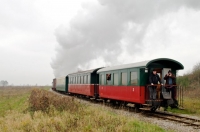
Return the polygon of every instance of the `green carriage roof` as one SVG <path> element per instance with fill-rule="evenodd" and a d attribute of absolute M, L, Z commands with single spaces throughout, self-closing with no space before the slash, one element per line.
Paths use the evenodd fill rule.
<path fill-rule="evenodd" d="M 172 68 L 176 70 L 184 69 L 184 66 L 179 62 L 175 60 L 167 58 L 160 58 L 156 59 L 145 61 L 135 63 L 127 64 L 120 65 L 116 66 L 114 66 L 103 68 L 97 71 L 97 73 L 98 73 L 106 71 L 118 70 L 123 69 L 134 68 L 139 67 L 152 68 L 153 66 L 157 64 L 158 65 L 163 65 L 167 68 Z"/>

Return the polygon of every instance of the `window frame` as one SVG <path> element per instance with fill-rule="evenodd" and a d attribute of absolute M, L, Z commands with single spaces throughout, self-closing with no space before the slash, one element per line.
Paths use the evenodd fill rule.
<path fill-rule="evenodd" d="M 118 71 L 113 71 L 113 86 L 118 86 L 120 85 L 120 72 Z M 117 81 L 117 85 L 115 85 L 114 81 L 115 81 L 114 73 L 115 75 L 116 73 L 118 78 Z"/>
<path fill-rule="evenodd" d="M 99 76 L 99 84 L 101 85 L 105 85 L 105 73 L 103 72 L 104 73 L 100 73 Z M 103 77 L 103 78 L 102 79 L 102 77 Z"/>
<path fill-rule="evenodd" d="M 128 69 L 128 85 L 131 86 L 138 86 L 139 84 L 139 77 L 140 79 L 139 73 L 139 69 L 137 68 L 131 68 L 133 69 Z M 135 85 L 131 85 L 131 72 L 136 72 L 137 74 L 137 84 Z"/>
<path fill-rule="evenodd" d="M 112 72 L 107 72 L 105 73 L 105 83 L 104 83 L 105 85 L 113 85 L 113 73 Z M 111 77 L 110 77 L 110 80 L 107 80 L 107 75 L 109 75 L 110 74 Z M 106 84 L 105 83 L 106 83 Z"/>
<path fill-rule="evenodd" d="M 119 78 L 120 81 L 119 82 L 121 86 L 128 86 L 128 70 L 126 69 L 122 69 L 124 70 L 120 70 L 119 75 L 120 73 L 120 80 Z M 126 85 L 122 85 L 122 73 L 126 73 L 127 74 L 126 78 L 127 76 Z"/>

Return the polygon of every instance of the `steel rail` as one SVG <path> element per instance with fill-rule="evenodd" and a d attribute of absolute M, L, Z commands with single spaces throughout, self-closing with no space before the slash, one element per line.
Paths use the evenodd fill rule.
<path fill-rule="evenodd" d="M 155 117 L 169 120 L 178 122 L 186 124 L 189 126 L 194 126 L 199 129 L 200 127 L 200 119 L 197 119 L 193 118 L 180 115 L 172 113 L 157 111 L 153 113 L 148 112 L 148 115 Z"/>

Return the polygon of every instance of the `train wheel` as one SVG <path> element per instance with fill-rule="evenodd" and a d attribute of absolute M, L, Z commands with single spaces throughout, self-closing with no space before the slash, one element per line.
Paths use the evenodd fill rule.
<path fill-rule="evenodd" d="M 157 108 L 158 107 L 154 106 L 152 107 L 151 107 L 150 111 L 153 112 L 155 112 Z"/>
<path fill-rule="evenodd" d="M 134 109 L 136 113 L 137 113 L 141 112 L 140 107 L 141 109 L 141 105 L 139 104 L 135 104 L 135 109 Z"/>

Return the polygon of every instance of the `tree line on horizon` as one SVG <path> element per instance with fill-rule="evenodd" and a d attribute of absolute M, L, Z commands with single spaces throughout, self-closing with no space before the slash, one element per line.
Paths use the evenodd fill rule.
<path fill-rule="evenodd" d="M 7 82 L 9 81 L 3 80 L 0 81 L 0 86 L 8 86 L 9 83 Z"/>

